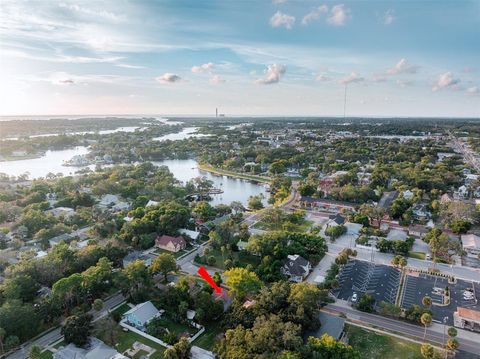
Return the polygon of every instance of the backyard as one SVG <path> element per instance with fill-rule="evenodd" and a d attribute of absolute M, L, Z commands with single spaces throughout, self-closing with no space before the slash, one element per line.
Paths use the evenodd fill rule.
<path fill-rule="evenodd" d="M 260 263 L 260 257 L 252 255 L 244 251 L 234 252 L 235 251 L 228 252 L 223 255 L 221 251 L 216 249 L 209 248 L 208 256 L 200 256 L 196 261 L 201 264 L 208 264 L 220 269 L 225 270 L 225 260 L 233 258 L 233 261 L 236 267 L 245 267 L 249 264 L 255 267 Z M 215 260 L 214 264 L 206 259 L 214 256 Z"/>

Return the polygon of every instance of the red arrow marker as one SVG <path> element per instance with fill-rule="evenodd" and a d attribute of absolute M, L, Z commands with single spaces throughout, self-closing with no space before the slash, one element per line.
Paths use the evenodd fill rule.
<path fill-rule="evenodd" d="M 218 295 L 219 294 L 222 292 L 222 289 L 217 285 L 209 274 L 205 269 L 203 266 L 199 268 L 198 273 L 204 280 L 206 280 L 215 291 Z"/>

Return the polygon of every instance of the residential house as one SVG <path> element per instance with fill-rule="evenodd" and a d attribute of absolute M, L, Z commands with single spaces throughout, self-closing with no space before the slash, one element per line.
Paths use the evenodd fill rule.
<path fill-rule="evenodd" d="M 353 205 L 346 202 L 337 201 L 307 196 L 302 196 L 299 201 L 299 203 L 302 208 L 324 212 L 337 213 L 345 211 L 354 212 L 355 208 Z"/>
<path fill-rule="evenodd" d="M 97 338 L 91 337 L 88 344 L 86 348 L 80 348 L 71 343 L 66 346 L 61 346 L 53 355 L 53 359 L 128 359 L 127 357 L 119 353 L 114 349 L 108 346 L 103 342 Z"/>
<path fill-rule="evenodd" d="M 388 211 L 392 202 L 398 197 L 398 192 L 396 191 L 393 191 L 389 192 L 384 192 L 380 200 L 379 201 L 377 206 L 384 209 L 384 210 Z"/>
<path fill-rule="evenodd" d="M 466 234 L 461 236 L 461 240 L 463 248 L 468 254 L 477 257 L 480 253 L 480 236 L 479 236 L 475 234 Z"/>
<path fill-rule="evenodd" d="M 49 239 L 49 243 L 50 247 L 53 247 L 57 245 L 62 241 L 68 243 L 74 238 L 70 235 L 72 234 L 65 233 Z"/>
<path fill-rule="evenodd" d="M 301 282 L 307 277 L 310 272 L 312 268 L 310 262 L 304 258 L 299 255 L 288 255 L 287 259 L 284 265 L 281 269 L 282 273 L 288 277 L 290 281 L 295 282 Z"/>
<path fill-rule="evenodd" d="M 157 247 L 172 252 L 178 252 L 181 250 L 185 249 L 187 244 L 184 238 L 181 236 L 174 237 L 166 235 L 161 235 L 163 236 L 158 236 L 155 241 Z"/>
<path fill-rule="evenodd" d="M 467 198 L 468 196 L 468 188 L 464 185 L 462 185 L 455 191 L 453 197 L 458 200 Z"/>
<path fill-rule="evenodd" d="M 402 241 L 406 240 L 408 236 L 406 232 L 402 230 L 395 229 L 391 229 L 393 230 L 390 230 L 386 238 L 387 240 L 392 241 L 398 240 Z"/>
<path fill-rule="evenodd" d="M 327 334 L 332 337 L 336 340 L 341 340 L 344 335 L 345 318 L 335 315 L 323 312 L 318 313 L 318 319 L 321 325 L 319 329 L 312 332 L 308 332 L 308 336 L 318 337 L 318 338 L 325 334 Z"/>
<path fill-rule="evenodd" d="M 118 196 L 111 194 L 106 194 L 101 198 L 99 203 L 98 204 L 99 207 L 103 209 L 109 209 L 114 212 L 120 212 L 118 211 L 126 210 L 130 208 L 130 204 L 126 202 L 122 202 L 119 198 Z"/>
<path fill-rule="evenodd" d="M 414 196 L 414 193 L 411 191 L 409 190 L 405 190 L 407 191 L 402 192 L 402 197 L 407 200 L 411 200 Z"/>
<path fill-rule="evenodd" d="M 197 231 L 190 230 L 185 228 L 183 228 L 178 230 L 178 232 L 182 235 L 186 236 L 190 238 L 194 241 L 197 241 L 200 237 L 201 233 Z"/>
<path fill-rule="evenodd" d="M 61 217 L 68 218 L 72 217 L 75 213 L 75 211 L 73 208 L 65 207 L 58 207 L 56 208 L 55 208 L 45 211 L 45 213 L 50 214 L 57 218 Z"/>
<path fill-rule="evenodd" d="M 152 261 L 155 257 L 155 256 L 138 251 L 133 251 L 125 256 L 122 261 L 123 265 L 123 267 L 125 267 L 130 263 L 136 260 L 140 260 L 144 261 L 147 267 L 151 265 Z"/>
<path fill-rule="evenodd" d="M 326 228 L 336 226 L 340 226 L 345 224 L 346 220 L 346 218 L 341 215 L 337 213 L 338 214 L 331 215 L 329 216 L 329 220 L 326 224 Z"/>
<path fill-rule="evenodd" d="M 412 205 L 412 215 L 414 219 L 419 220 L 426 220 L 430 218 L 431 216 L 431 212 L 426 208 L 428 207 L 424 204 L 417 204 L 419 203 Z"/>
<path fill-rule="evenodd" d="M 145 330 L 147 324 L 153 319 L 162 315 L 164 311 L 160 311 L 153 305 L 151 301 L 148 301 L 137 305 L 129 310 L 123 314 L 123 320 L 129 325 L 141 330 Z"/>
<path fill-rule="evenodd" d="M 480 332 L 480 311 L 472 308 L 457 307 L 457 311 L 453 314 L 454 320 L 454 326 L 460 328 L 469 330 L 477 332 Z"/>
<path fill-rule="evenodd" d="M 408 234 L 415 237 L 419 238 L 423 238 L 428 232 L 429 230 L 426 226 L 420 225 L 411 225 L 408 230 Z"/>
<path fill-rule="evenodd" d="M 145 206 L 147 209 L 147 207 L 156 206 L 160 203 L 158 202 L 153 200 L 149 200 Z"/>

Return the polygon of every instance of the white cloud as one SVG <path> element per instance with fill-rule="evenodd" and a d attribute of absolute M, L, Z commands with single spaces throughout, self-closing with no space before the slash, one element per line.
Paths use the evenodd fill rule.
<path fill-rule="evenodd" d="M 476 94 L 480 93 L 480 88 L 478 86 L 474 86 L 466 89 L 467 93 L 472 94 Z"/>
<path fill-rule="evenodd" d="M 344 4 L 339 4 L 341 5 L 336 5 L 331 8 L 331 11 L 329 16 L 327 19 L 327 23 L 334 26 L 343 26 L 351 17 L 351 13 L 350 9 L 346 8 Z"/>
<path fill-rule="evenodd" d="M 304 16 L 302 20 L 302 24 L 305 25 L 309 24 L 310 22 L 318 20 L 322 15 L 327 13 L 328 11 L 328 6 L 326 5 L 322 5 L 314 9 Z"/>
<path fill-rule="evenodd" d="M 197 66 L 193 66 L 191 69 L 192 72 L 195 73 L 211 72 L 214 68 L 216 66 L 212 63 L 210 62 Z"/>
<path fill-rule="evenodd" d="M 279 82 L 281 77 L 285 74 L 286 70 L 286 66 L 279 64 L 270 64 L 272 65 L 268 65 L 266 70 L 265 71 L 265 75 L 262 79 L 257 79 L 256 82 L 258 84 L 274 84 Z"/>
<path fill-rule="evenodd" d="M 156 81 L 164 83 L 173 83 L 177 82 L 181 80 L 181 77 L 173 73 L 166 73 L 161 76 L 155 78 Z"/>
<path fill-rule="evenodd" d="M 211 84 L 215 84 L 216 85 L 225 83 L 225 80 L 218 75 L 215 75 L 211 77 L 209 81 Z"/>
<path fill-rule="evenodd" d="M 374 78 L 373 76 L 372 81 L 377 83 L 386 82 L 387 80 L 384 76 L 378 75 L 374 75 Z"/>
<path fill-rule="evenodd" d="M 411 74 L 416 73 L 419 67 L 414 65 L 409 64 L 405 58 L 402 58 L 399 62 L 392 67 L 387 69 L 385 73 L 389 75 L 404 74 Z"/>
<path fill-rule="evenodd" d="M 450 71 L 440 75 L 435 86 L 432 89 L 432 91 L 437 91 L 441 89 L 448 88 L 454 88 L 460 83 L 460 79 L 454 78 L 452 73 Z"/>
<path fill-rule="evenodd" d="M 382 19 L 384 25 L 391 25 L 395 20 L 396 19 L 394 15 L 394 10 L 392 9 L 388 9 L 383 16 Z"/>
<path fill-rule="evenodd" d="M 352 72 L 351 74 L 340 79 L 339 83 L 342 84 L 347 85 L 345 84 L 354 83 L 363 82 L 364 80 L 363 76 L 362 78 L 358 73 L 354 72 Z"/>
<path fill-rule="evenodd" d="M 102 20 L 106 20 L 114 22 L 119 22 L 125 20 L 125 16 L 116 14 L 112 12 L 101 9 L 94 9 L 81 6 L 77 4 L 71 4 L 59 3 L 59 7 L 67 9 L 73 12 L 87 17 L 90 19 L 93 17 L 97 17 Z"/>
<path fill-rule="evenodd" d="M 117 67 L 127 68 L 130 69 L 142 69 L 146 68 L 144 66 L 134 65 L 119 63 L 121 64 L 116 64 Z"/>
<path fill-rule="evenodd" d="M 270 19 L 270 25 L 273 27 L 279 27 L 283 26 L 287 29 L 291 29 L 295 22 L 295 17 L 287 14 L 285 14 L 279 11 L 277 11 Z"/>
<path fill-rule="evenodd" d="M 274 5 L 278 5 L 287 3 L 288 0 L 272 0 L 272 2 Z"/>
<path fill-rule="evenodd" d="M 332 80 L 332 78 L 324 75 L 325 74 L 320 74 L 316 77 L 316 81 L 323 82 L 327 82 Z"/>

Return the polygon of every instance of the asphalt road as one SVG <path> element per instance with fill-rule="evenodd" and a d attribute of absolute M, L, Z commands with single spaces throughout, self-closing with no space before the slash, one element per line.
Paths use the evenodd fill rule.
<path fill-rule="evenodd" d="M 7 359 L 23 359 L 27 358 L 30 348 L 34 345 L 44 347 L 62 338 L 61 332 L 61 328 L 58 327 L 40 337 L 35 340 L 24 345 L 18 350 L 7 357 Z M 98 312 L 93 310 L 89 312 L 93 317 L 93 322 L 104 317 L 107 315 L 109 310 L 121 303 L 125 301 L 125 297 L 120 293 L 118 293 L 104 301 L 104 308 Z"/>
<path fill-rule="evenodd" d="M 346 314 L 348 319 L 375 326 L 379 328 L 409 336 L 421 341 L 423 339 L 424 331 L 423 327 L 397 320 L 388 318 L 373 314 L 361 312 L 343 305 L 330 304 L 326 306 L 326 309 Z M 472 333 L 472 337 L 471 339 L 458 336 L 457 339 L 460 344 L 460 350 L 476 355 L 480 352 L 480 346 L 479 341 L 475 337 L 476 334 Z M 427 328 L 426 340 L 437 345 L 442 346 L 443 340 L 443 332 L 440 332 Z M 439 327 L 443 330 L 443 325 Z"/>

